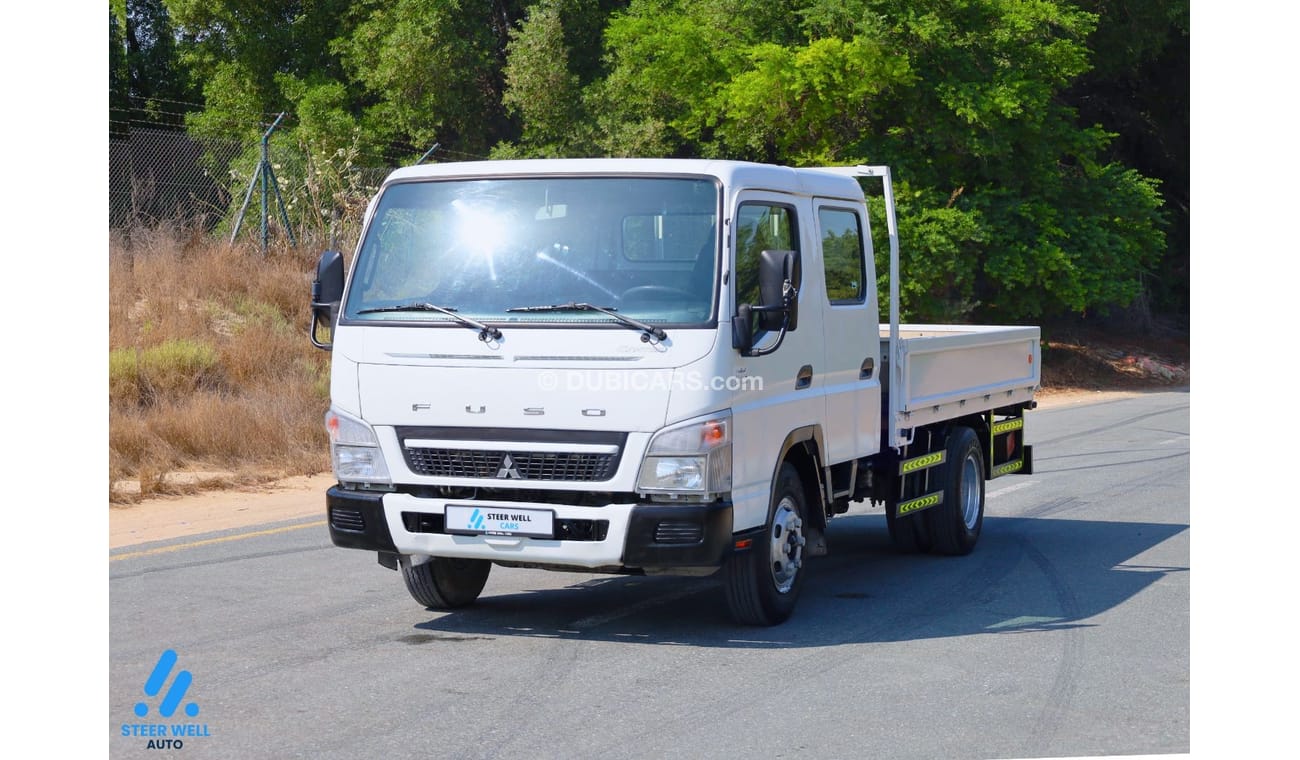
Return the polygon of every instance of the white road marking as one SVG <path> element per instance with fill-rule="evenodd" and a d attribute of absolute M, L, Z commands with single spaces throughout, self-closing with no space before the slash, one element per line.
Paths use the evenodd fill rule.
<path fill-rule="evenodd" d="M 998 496 L 1010 493 L 1035 485 L 1036 481 L 1022 481 L 1022 482 L 1007 486 L 990 492 L 986 492 L 985 496 L 986 500 Z"/>
<path fill-rule="evenodd" d="M 987 626 L 985 630 L 992 629 L 996 629 L 1029 625 L 1036 625 L 1057 622 L 1065 619 L 1058 617 L 1020 616 Z"/>

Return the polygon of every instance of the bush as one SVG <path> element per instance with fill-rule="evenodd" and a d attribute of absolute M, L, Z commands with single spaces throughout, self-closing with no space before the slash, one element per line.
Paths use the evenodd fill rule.
<path fill-rule="evenodd" d="M 134 231 L 130 239 L 116 238 L 110 242 L 109 365 L 110 501 L 125 501 L 135 497 L 112 489 L 116 481 L 139 480 L 141 494 L 158 492 L 173 471 L 214 470 L 237 474 L 236 483 L 328 470 L 327 446 L 321 421 L 328 404 L 328 354 L 312 348 L 307 338 L 309 281 L 317 253 L 299 249 L 277 248 L 263 257 L 258 249 L 234 247 L 224 241 L 190 235 L 184 229 L 160 228 Z"/>
<path fill-rule="evenodd" d="M 148 405 L 155 404 L 162 398 L 178 398 L 205 387 L 215 387 L 219 372 L 217 352 L 212 346 L 186 339 L 173 339 L 144 350 L 129 347 L 110 351 L 110 399 Z"/>

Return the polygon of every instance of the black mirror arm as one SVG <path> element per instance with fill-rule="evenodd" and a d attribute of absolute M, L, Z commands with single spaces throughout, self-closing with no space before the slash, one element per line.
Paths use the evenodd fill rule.
<path fill-rule="evenodd" d="M 746 357 L 759 357 L 768 355 L 778 350 L 782 344 L 787 333 L 791 315 L 797 301 L 798 291 L 788 280 L 784 283 L 783 292 L 784 301 L 781 305 L 767 306 L 750 306 L 751 313 L 783 313 L 783 319 L 775 343 L 769 348 L 742 347 L 741 354 Z"/>
<path fill-rule="evenodd" d="M 751 348 L 742 352 L 742 355 L 748 357 L 759 357 L 771 354 L 778 350 L 782 344 L 787 332 L 789 321 L 789 313 L 787 311 L 778 332 L 777 339 L 771 347 L 767 348 Z M 771 307 L 770 311 L 780 311 L 779 307 Z"/>
<path fill-rule="evenodd" d="M 313 346 L 319 349 L 327 351 L 332 351 L 332 341 L 327 343 L 320 341 L 317 337 L 317 327 L 323 323 L 329 325 L 332 331 L 333 325 L 332 310 L 336 304 L 318 302 L 315 297 L 316 286 L 314 282 L 313 287 L 313 298 L 310 305 L 309 337 Z"/>
<path fill-rule="evenodd" d="M 336 320 L 336 313 L 342 298 L 345 283 L 344 260 L 340 251 L 328 250 L 322 253 L 316 269 L 316 276 L 311 285 L 310 302 L 311 322 L 309 328 L 309 337 L 316 348 L 328 351 L 332 349 L 332 334 Z M 330 329 L 331 342 L 327 343 L 320 341 L 317 337 L 317 327 L 323 324 Z"/>

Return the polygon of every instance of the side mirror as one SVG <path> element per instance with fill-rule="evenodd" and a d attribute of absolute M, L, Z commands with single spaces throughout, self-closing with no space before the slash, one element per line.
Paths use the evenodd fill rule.
<path fill-rule="evenodd" d="M 733 345 L 743 356 L 752 357 L 768 355 L 779 348 L 787 333 L 797 328 L 798 296 L 801 280 L 801 259 L 798 251 L 780 250 L 762 250 L 759 262 L 759 295 L 762 303 L 758 305 L 742 304 L 737 307 L 737 312 L 732 321 Z M 767 348 L 755 349 L 753 345 L 753 317 L 757 313 L 760 328 L 765 331 L 779 331 L 774 344 Z"/>
<path fill-rule="evenodd" d="M 331 350 L 334 329 L 337 323 L 338 313 L 343 293 L 345 276 L 343 256 L 339 251 L 327 250 L 322 255 L 318 263 L 316 277 L 312 284 L 310 307 L 312 320 L 309 331 L 310 339 L 315 347 L 325 350 Z M 325 339 L 319 337 L 323 332 Z"/>
<path fill-rule="evenodd" d="M 788 331 L 794 331 L 797 326 L 797 294 L 801 284 L 801 259 L 798 252 L 786 250 L 763 250 L 760 255 L 759 268 L 759 288 L 762 304 L 758 310 L 760 327 L 765 330 L 778 330 L 784 327 Z"/>

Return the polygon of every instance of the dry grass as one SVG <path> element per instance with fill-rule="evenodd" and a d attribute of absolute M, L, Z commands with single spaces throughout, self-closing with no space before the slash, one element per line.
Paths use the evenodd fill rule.
<path fill-rule="evenodd" d="M 110 502 L 126 502 L 144 496 L 319 472 L 328 468 L 326 443 L 321 420 L 328 403 L 328 355 L 311 347 L 307 337 L 309 285 L 318 251 L 282 248 L 263 257 L 254 249 L 232 247 L 201 234 L 167 226 L 135 233 L 129 244 L 119 239 L 110 240 Z M 198 469 L 220 471 L 229 475 L 178 480 L 174 474 Z M 139 492 L 114 488 L 114 482 L 139 481 Z"/>

